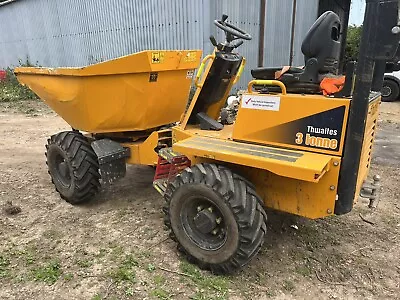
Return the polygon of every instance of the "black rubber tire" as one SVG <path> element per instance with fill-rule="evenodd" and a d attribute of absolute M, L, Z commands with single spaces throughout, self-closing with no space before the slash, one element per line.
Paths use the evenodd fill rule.
<path fill-rule="evenodd" d="M 217 274 L 229 274 L 241 269 L 257 254 L 263 244 L 266 231 L 267 216 L 262 205 L 260 197 L 256 194 L 254 186 L 244 178 L 234 173 L 226 167 L 203 163 L 183 170 L 167 188 L 165 195 L 166 205 L 163 210 L 165 214 L 165 225 L 171 230 L 170 237 L 178 243 L 178 249 L 185 254 L 190 262 L 197 264 L 200 268 L 209 270 Z M 227 232 L 225 241 L 219 249 L 210 249 L 199 246 L 185 229 L 181 216 L 185 206 L 193 202 L 190 197 L 204 197 L 211 198 L 226 219 Z"/>
<path fill-rule="evenodd" d="M 48 166 L 48 171 L 57 191 L 64 200 L 72 204 L 79 204 L 90 200 L 100 189 L 100 179 L 98 159 L 89 142 L 81 133 L 73 131 L 61 132 L 50 137 L 46 146 L 46 163 Z M 65 175 L 60 170 L 61 163 L 63 165 Z M 64 161 L 60 162 L 61 158 Z"/>
<path fill-rule="evenodd" d="M 399 98 L 400 94 L 400 88 L 398 84 L 393 80 L 389 79 L 385 79 L 383 83 L 382 92 L 382 101 L 385 102 L 391 102 L 395 101 Z M 387 95 L 383 95 L 385 94 L 385 91 Z"/>

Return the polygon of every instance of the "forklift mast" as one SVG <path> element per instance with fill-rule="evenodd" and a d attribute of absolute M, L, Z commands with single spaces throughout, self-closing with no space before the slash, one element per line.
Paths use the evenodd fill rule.
<path fill-rule="evenodd" d="M 385 69 L 385 62 L 391 59 L 395 56 L 400 40 L 399 13 L 400 5 L 399 0 L 367 0 L 360 49 L 356 74 L 355 88 L 349 114 L 348 124 L 342 165 L 339 177 L 338 192 L 338 198 L 335 208 L 335 214 L 344 214 L 350 212 L 353 206 L 353 201 L 355 196 L 358 175 L 363 143 L 371 91 L 379 91 L 382 85 Z"/>

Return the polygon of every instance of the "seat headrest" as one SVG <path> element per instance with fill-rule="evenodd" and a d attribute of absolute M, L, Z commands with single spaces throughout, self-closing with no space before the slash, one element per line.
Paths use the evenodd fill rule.
<path fill-rule="evenodd" d="M 340 36 L 341 24 L 340 19 L 337 14 L 331 11 L 327 11 L 320 16 L 312 26 L 308 32 L 302 44 L 301 50 L 306 58 L 315 57 L 319 55 L 321 51 L 324 51 L 325 49 L 330 47 L 330 45 L 338 43 L 340 44 Z"/>

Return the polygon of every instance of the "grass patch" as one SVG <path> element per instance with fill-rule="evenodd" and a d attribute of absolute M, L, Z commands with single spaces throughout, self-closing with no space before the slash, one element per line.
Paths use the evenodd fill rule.
<path fill-rule="evenodd" d="M 117 268 L 110 272 L 110 277 L 114 279 L 115 281 L 120 282 L 125 281 L 134 283 L 136 278 L 136 274 L 134 268 L 138 266 L 139 264 L 137 260 L 132 256 L 134 255 L 126 255 L 124 260 L 123 261 Z"/>
<path fill-rule="evenodd" d="M 7 258 L 3 256 L 0 256 L 0 278 L 4 278 L 9 277 L 10 274 L 9 273 L 10 269 L 9 271 L 10 260 Z"/>
<path fill-rule="evenodd" d="M 35 260 L 35 254 L 31 253 L 33 252 L 28 251 L 24 253 L 26 254 L 25 255 L 24 257 L 26 265 L 30 265 L 34 264 Z"/>
<path fill-rule="evenodd" d="M 149 258 L 153 255 L 152 254 L 150 251 L 144 250 L 146 251 L 142 251 L 138 254 L 139 258 L 143 259 L 148 258 Z"/>
<path fill-rule="evenodd" d="M 155 297 L 162 300 L 167 300 L 172 299 L 172 295 L 170 293 L 165 290 L 161 288 L 157 288 L 151 292 L 151 296 Z"/>
<path fill-rule="evenodd" d="M 94 295 L 91 299 L 92 300 L 102 300 L 103 299 L 101 295 L 99 294 Z"/>
<path fill-rule="evenodd" d="M 301 275 L 305 277 L 309 277 L 312 273 L 311 267 L 306 264 L 304 265 L 296 266 L 295 270 L 297 274 Z"/>
<path fill-rule="evenodd" d="M 118 245 L 110 245 L 111 251 L 111 260 L 115 262 L 119 260 L 122 255 L 124 254 L 124 250 L 122 246 Z"/>
<path fill-rule="evenodd" d="M 158 285 L 163 285 L 166 281 L 165 277 L 161 275 L 155 275 L 153 280 L 155 285 L 160 286 Z"/>
<path fill-rule="evenodd" d="M 289 292 L 293 292 L 295 289 L 295 285 L 293 281 L 286 279 L 285 281 L 284 279 L 283 285 L 283 289 Z"/>
<path fill-rule="evenodd" d="M 64 281 L 71 281 L 74 277 L 74 275 L 70 273 L 68 273 L 63 276 Z"/>
<path fill-rule="evenodd" d="M 99 252 L 94 255 L 96 259 L 97 258 L 101 258 L 105 257 L 108 252 L 107 249 L 101 248 L 99 251 Z"/>
<path fill-rule="evenodd" d="M 122 266 L 120 266 L 111 272 L 110 275 L 111 278 L 118 282 L 125 281 L 131 282 L 134 283 L 136 278 L 136 274 L 134 270 L 126 268 Z"/>
<path fill-rule="evenodd" d="M 208 274 L 203 274 L 196 266 L 189 263 L 185 261 L 181 261 L 180 268 L 182 272 L 190 276 L 190 278 L 195 285 L 201 290 L 205 290 L 196 293 L 193 299 L 216 299 L 220 300 L 228 298 L 228 294 L 229 282 L 227 277 L 221 276 L 216 276 Z"/>
<path fill-rule="evenodd" d="M 77 266 L 81 267 L 82 268 L 88 268 L 92 266 L 93 265 L 93 261 L 89 259 L 84 259 L 82 260 L 78 260 L 75 262 Z"/>
<path fill-rule="evenodd" d="M 125 295 L 130 297 L 134 296 L 134 290 L 131 288 L 129 288 L 125 290 Z"/>
<path fill-rule="evenodd" d="M 62 233 L 58 231 L 53 229 L 48 229 L 50 230 L 45 230 L 43 233 L 43 237 L 45 237 L 47 239 L 52 240 L 56 240 L 62 237 Z"/>
<path fill-rule="evenodd" d="M 60 277 L 62 275 L 62 271 L 60 263 L 57 261 L 51 261 L 45 265 L 35 269 L 32 272 L 33 278 L 35 281 L 39 281 L 44 282 L 51 285 L 55 283 Z"/>
<path fill-rule="evenodd" d="M 153 272 L 157 269 L 156 268 L 153 264 L 149 263 L 146 268 L 147 271 L 149 272 Z"/>

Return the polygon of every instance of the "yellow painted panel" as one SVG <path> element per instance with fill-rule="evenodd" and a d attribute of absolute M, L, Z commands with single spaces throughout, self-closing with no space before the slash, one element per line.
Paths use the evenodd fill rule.
<path fill-rule="evenodd" d="M 145 51 L 83 68 L 62 68 L 58 69 L 40 68 L 17 68 L 15 71 L 19 81 L 30 88 L 45 102 L 75 129 L 95 133 L 134 131 L 146 130 L 178 121 L 184 111 L 188 97 L 194 69 L 198 67 L 201 57 L 201 51 Z M 158 53 L 157 60 L 154 53 Z"/>
<path fill-rule="evenodd" d="M 120 145 L 130 148 L 131 154 L 127 161 L 128 164 L 156 165 L 158 161 L 158 155 L 154 149 L 158 144 L 158 133 L 159 132 L 155 131 L 149 135 L 145 141 L 139 141 L 131 143 L 124 143 Z"/>
<path fill-rule="evenodd" d="M 342 154 L 348 115 L 350 100 L 346 99 L 331 98 L 319 95 L 285 94 L 269 94 L 247 93 L 241 97 L 247 97 L 250 101 L 252 98 L 271 99 L 271 103 L 275 103 L 275 107 L 261 109 L 256 107 L 249 107 L 242 102 L 240 107 L 234 128 L 233 135 L 234 140 L 250 142 L 261 144 L 278 146 L 327 154 L 340 156 Z M 339 124 L 342 129 L 337 135 L 340 139 L 333 135 L 329 136 L 329 140 L 339 144 L 338 151 L 333 151 L 328 147 L 324 149 L 305 145 L 305 143 L 296 144 L 297 133 L 301 133 L 304 142 L 308 133 L 313 138 L 313 131 L 304 131 L 300 128 L 308 128 L 311 117 L 340 107 L 344 107 L 343 121 Z M 330 131 L 328 127 L 321 125 L 320 129 Z"/>
<path fill-rule="evenodd" d="M 380 97 L 371 102 L 370 101 L 366 123 L 366 127 L 365 132 L 363 146 L 360 162 L 357 181 L 356 191 L 355 198 L 355 203 L 358 199 L 358 196 L 363 184 L 369 173 L 371 162 L 371 156 L 373 148 L 374 141 L 377 128 L 377 121 L 379 112 L 379 108 L 381 101 Z"/>
<path fill-rule="evenodd" d="M 313 183 L 280 176 L 264 170 L 258 170 L 253 168 L 243 169 L 249 179 L 256 187 L 257 192 L 261 197 L 267 207 L 281 211 L 313 219 L 315 219 L 333 215 L 335 205 L 337 190 L 337 185 L 340 168 L 340 158 L 333 158 L 328 172 L 322 177 L 318 183 Z"/>
<path fill-rule="evenodd" d="M 209 159 L 261 169 L 268 170 L 278 175 L 312 182 L 318 182 L 324 175 L 328 171 L 332 157 L 327 155 L 283 149 L 283 148 L 260 146 L 221 140 L 213 138 L 194 136 L 173 144 L 173 150 L 189 157 L 197 156 Z"/>

